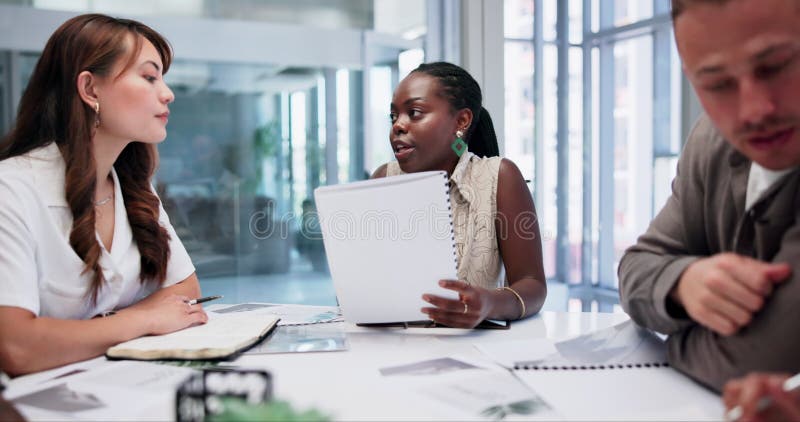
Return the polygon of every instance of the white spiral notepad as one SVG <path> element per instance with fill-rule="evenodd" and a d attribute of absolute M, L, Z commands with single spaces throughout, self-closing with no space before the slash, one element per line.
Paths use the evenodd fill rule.
<path fill-rule="evenodd" d="M 419 311 L 422 307 L 431 306 L 420 297 L 425 293 L 456 299 L 457 293 L 437 286 L 440 279 L 456 279 L 456 257 L 449 194 L 449 182 L 445 171 L 416 173 L 340 185 L 321 187 L 315 190 L 315 198 L 324 240 L 325 249 L 339 304 L 346 320 L 355 323 L 385 323 L 427 320 L 427 315 Z"/>

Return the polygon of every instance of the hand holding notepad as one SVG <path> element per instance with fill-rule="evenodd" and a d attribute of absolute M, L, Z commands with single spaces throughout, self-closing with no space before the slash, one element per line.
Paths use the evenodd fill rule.
<path fill-rule="evenodd" d="M 388 323 L 427 320 L 427 316 L 419 310 L 428 305 L 421 297 L 426 293 L 456 299 L 457 293 L 438 287 L 438 281 L 444 279 L 457 279 L 455 250 L 447 173 L 440 172 L 424 172 L 319 188 L 314 192 L 324 238 L 324 245 L 339 303 L 346 320 L 356 323 Z"/>

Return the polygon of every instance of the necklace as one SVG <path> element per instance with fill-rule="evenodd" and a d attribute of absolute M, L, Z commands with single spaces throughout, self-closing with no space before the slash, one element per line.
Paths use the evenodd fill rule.
<path fill-rule="evenodd" d="M 111 184 L 111 193 L 110 193 L 105 197 L 99 200 L 94 201 L 94 205 L 95 207 L 99 207 L 104 205 L 110 202 L 114 194 L 114 187 L 115 187 L 110 175 L 109 176 L 107 180 L 109 180 Z"/>
<path fill-rule="evenodd" d="M 104 205 L 110 201 L 111 201 L 112 197 L 112 196 L 110 193 L 108 196 L 98 201 L 94 202 L 94 206 L 97 207 L 103 206 Z"/>

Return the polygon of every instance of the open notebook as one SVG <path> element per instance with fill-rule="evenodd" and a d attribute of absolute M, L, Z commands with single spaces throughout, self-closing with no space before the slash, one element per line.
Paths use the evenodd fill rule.
<path fill-rule="evenodd" d="M 325 249 L 339 304 L 346 320 L 361 324 L 388 323 L 427 320 L 427 316 L 419 310 L 430 305 L 420 298 L 425 292 L 449 298 L 457 298 L 456 292 L 438 287 L 439 279 L 456 279 L 456 259 L 447 173 L 440 171 L 416 173 L 339 185 L 322 187 L 315 189 L 315 198 L 324 240 Z"/>
<path fill-rule="evenodd" d="M 111 359 L 125 359 L 148 360 L 174 359 L 195 360 L 227 359 L 252 346 L 264 338 L 276 325 L 279 318 L 272 315 L 255 315 L 247 313 L 236 313 L 224 315 L 215 315 L 209 312 L 209 319 L 206 324 L 189 328 L 164 335 L 142 337 L 121 343 L 108 349 L 105 356 Z"/>

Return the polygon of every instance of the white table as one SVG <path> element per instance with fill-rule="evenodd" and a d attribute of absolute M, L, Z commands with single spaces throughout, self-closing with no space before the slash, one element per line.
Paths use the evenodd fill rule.
<path fill-rule="evenodd" d="M 349 350 L 333 352 L 244 355 L 232 363 L 238 366 L 269 370 L 273 376 L 275 397 L 289 402 L 299 410 L 315 408 L 337 419 L 348 420 L 462 418 L 456 411 L 451 416 L 438 410 L 432 414 L 424 399 L 407 389 L 408 385 L 383 376 L 378 372 L 382 368 L 442 357 L 454 357 L 488 362 L 485 356 L 474 347 L 475 343 L 535 338 L 564 339 L 611 326 L 628 319 L 626 314 L 545 312 L 537 316 L 514 322 L 509 330 L 466 330 L 442 328 L 365 328 L 346 323 L 339 323 L 346 331 Z M 162 419 L 174 417 L 170 391 L 163 391 L 160 396 L 148 396 L 147 400 L 155 401 L 145 413 L 133 410 L 142 403 L 116 404 L 104 415 L 121 419 L 142 418 Z M 7 391 L 12 398 L 22 391 L 59 373 L 55 370 L 15 380 Z M 90 364 L 98 366 L 120 365 L 97 359 Z"/>

